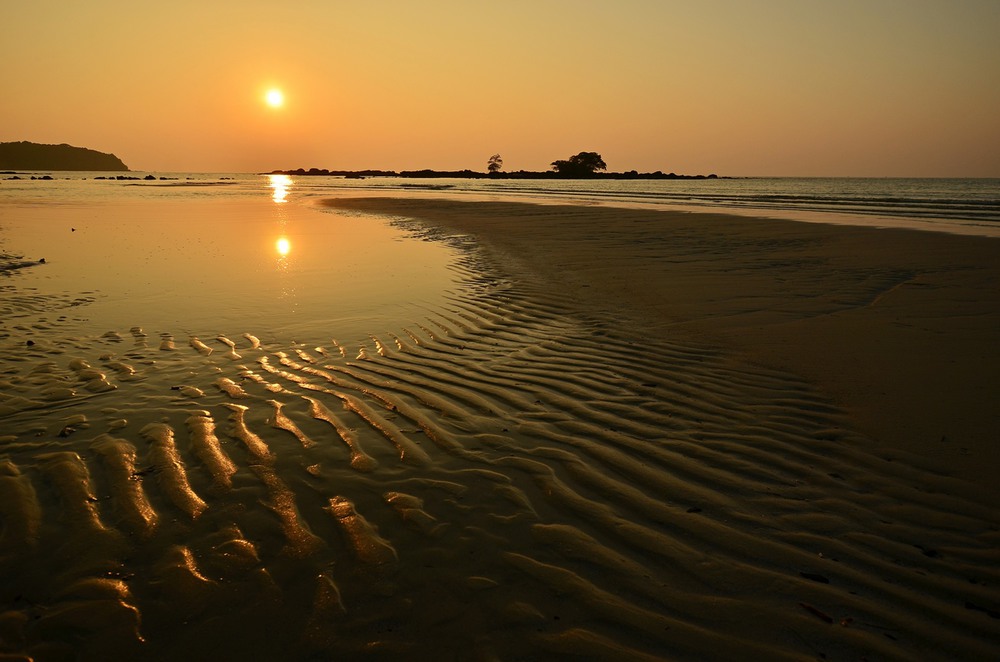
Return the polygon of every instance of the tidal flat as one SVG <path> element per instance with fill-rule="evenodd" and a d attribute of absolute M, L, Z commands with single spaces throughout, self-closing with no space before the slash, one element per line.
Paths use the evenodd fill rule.
<path fill-rule="evenodd" d="M 996 391 L 981 374 L 994 374 L 1000 243 L 989 239 L 635 209 L 344 196 L 321 204 L 189 199 L 5 207 L 0 248 L 13 259 L 46 258 L 46 263 L 3 275 L 0 333 L 0 651 L 39 660 L 190 659 L 636 659 L 989 659 L 1000 641 L 997 494 L 988 477 L 995 462 Z"/>

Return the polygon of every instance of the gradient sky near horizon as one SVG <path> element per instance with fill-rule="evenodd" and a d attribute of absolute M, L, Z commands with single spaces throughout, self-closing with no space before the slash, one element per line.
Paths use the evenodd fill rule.
<path fill-rule="evenodd" d="M 117 154 L 132 170 L 222 172 L 251 172 L 282 168 L 485 169 L 489 155 L 500 152 L 507 170 L 547 170 L 551 161 L 584 151 L 600 151 L 610 169 L 746 176 L 1000 176 L 1000 0 L 681 0 L 327 1 L 267 2 L 91 0 L 84 2 L 0 0 L 0 141 L 67 143 Z M 271 109 L 263 100 L 272 86 L 284 91 L 285 106 Z"/>

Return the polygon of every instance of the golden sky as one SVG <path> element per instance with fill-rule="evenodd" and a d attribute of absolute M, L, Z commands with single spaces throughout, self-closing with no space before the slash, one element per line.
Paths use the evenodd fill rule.
<path fill-rule="evenodd" d="M 659 170 L 691 174 L 809 176 L 1000 176 L 1000 0 L 432 0 L 224 1 L 0 0 L 0 139 L 72 144 L 114 153 L 134 170 L 237 172 L 303 167 L 339 169 L 485 169 L 489 155 L 500 152 L 507 170 L 547 170 L 550 162 L 583 151 L 600 151 L 610 170 Z M 264 100 L 270 87 L 284 91 L 284 106 L 272 109 Z"/>

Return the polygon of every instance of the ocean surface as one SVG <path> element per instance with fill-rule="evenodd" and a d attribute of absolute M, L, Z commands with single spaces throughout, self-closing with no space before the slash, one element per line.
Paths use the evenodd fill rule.
<path fill-rule="evenodd" d="M 53 180 L 3 181 L 0 194 L 0 262 L 7 265 L 45 260 L 45 264 L 6 272 L 13 277 L 1 280 L 23 297 L 33 293 L 81 301 L 62 323 L 84 333 L 141 327 L 196 335 L 219 332 L 253 318 L 260 334 L 303 335 L 321 328 L 344 339 L 361 339 L 374 330 L 387 330 L 440 306 L 457 279 L 450 268 L 454 251 L 439 242 L 406 241 L 408 232 L 385 223 L 325 211 L 308 200 L 293 200 L 294 184 L 282 177 L 194 175 L 152 183 L 93 179 L 93 174 Z"/>
<path fill-rule="evenodd" d="M 1000 179 L 856 178 L 744 178 L 689 180 L 542 180 L 419 179 L 380 177 L 361 179 L 256 175 L 246 174 L 151 173 L 170 180 L 144 181 L 94 180 L 103 173 L 50 173 L 54 181 L 9 180 L 10 175 L 0 176 L 0 204 L 19 201 L 66 203 L 111 198 L 149 198 L 270 196 L 277 201 L 333 195 L 423 195 L 630 206 L 650 206 L 668 209 L 711 210 L 803 220 L 906 227 L 972 234 L 996 235 L 1000 226 Z M 148 173 L 128 173 L 144 177 Z"/>

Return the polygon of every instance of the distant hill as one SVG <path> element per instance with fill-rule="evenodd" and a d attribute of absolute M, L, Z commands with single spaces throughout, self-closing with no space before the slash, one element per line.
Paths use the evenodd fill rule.
<path fill-rule="evenodd" d="M 0 170 L 55 170 L 78 171 L 129 171 L 128 167 L 115 155 L 104 153 L 89 149 L 62 144 L 57 145 L 32 143 L 26 141 L 0 143 Z"/>

